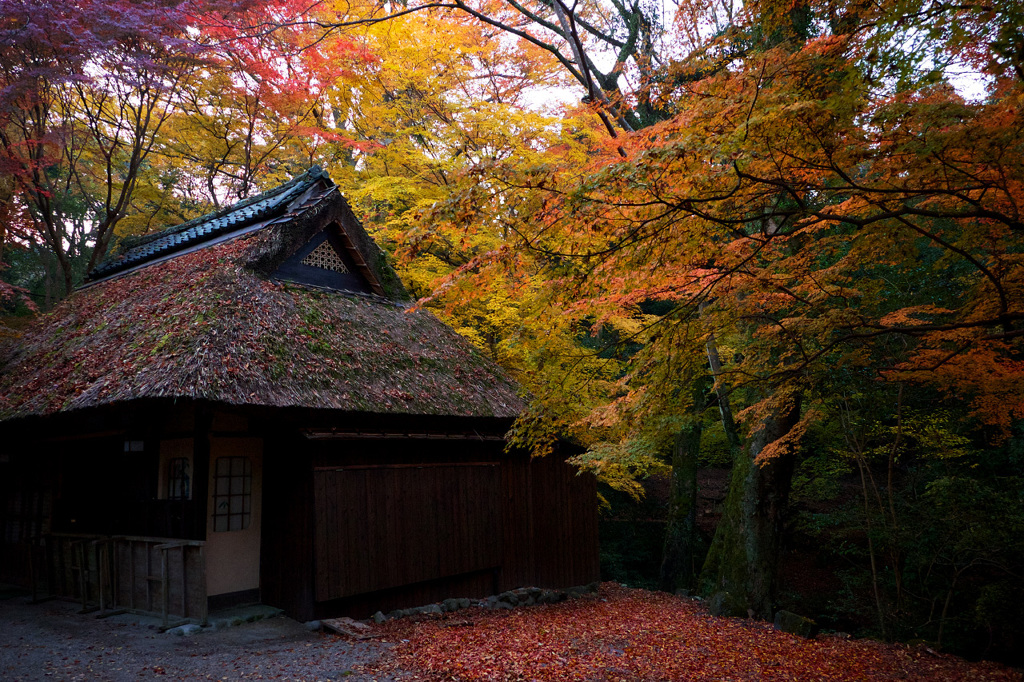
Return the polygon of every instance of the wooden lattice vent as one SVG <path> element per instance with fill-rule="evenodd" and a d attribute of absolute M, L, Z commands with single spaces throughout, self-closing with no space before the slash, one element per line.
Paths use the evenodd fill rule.
<path fill-rule="evenodd" d="M 306 256 L 301 262 L 303 265 L 343 273 L 349 272 L 343 261 L 328 241 L 324 241 Z"/>

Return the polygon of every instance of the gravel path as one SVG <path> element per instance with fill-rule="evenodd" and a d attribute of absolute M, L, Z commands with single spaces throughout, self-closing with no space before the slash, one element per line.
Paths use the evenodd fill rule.
<path fill-rule="evenodd" d="M 300 624 L 283 616 L 189 636 L 166 635 L 128 615 L 102 619 L 78 614 L 76 603 L 53 601 L 32 605 L 25 596 L 0 600 L 0 681 L 15 682 L 42 680 L 100 680 L 118 682 L 155 679 L 216 680 L 267 679 L 321 682 L 340 680 L 355 682 L 392 681 L 400 678 L 352 669 L 377 662 L 389 652 L 390 644 L 371 640 L 356 642 L 308 631 Z"/>

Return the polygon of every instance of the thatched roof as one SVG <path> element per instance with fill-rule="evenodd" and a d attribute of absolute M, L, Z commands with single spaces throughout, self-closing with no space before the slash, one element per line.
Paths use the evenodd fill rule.
<path fill-rule="evenodd" d="M 169 249 L 151 248 L 147 256 L 130 249 L 110 267 L 104 266 L 92 274 L 96 282 L 75 293 L 50 313 L 42 316 L 21 338 L 0 349 L 0 421 L 148 398 L 191 398 L 229 404 L 334 409 L 352 413 L 439 415 L 513 418 L 522 406 L 516 386 L 500 369 L 428 311 L 410 311 L 397 278 L 328 179 L 319 175 L 285 186 L 286 199 L 274 202 L 275 192 L 241 208 L 276 204 L 272 209 L 255 211 L 229 229 L 203 231 L 203 219 L 147 240 L 147 245 L 172 244 Z M 390 297 L 329 291 L 273 279 L 273 270 L 330 221 L 341 224 L 366 261 L 364 271 L 383 282 Z M 209 220 L 232 221 L 231 208 Z M 161 241 L 185 233 L 186 240 Z"/>

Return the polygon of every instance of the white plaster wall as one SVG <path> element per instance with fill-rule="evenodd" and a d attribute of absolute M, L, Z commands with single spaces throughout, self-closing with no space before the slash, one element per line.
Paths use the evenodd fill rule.
<path fill-rule="evenodd" d="M 262 438 L 251 438 L 211 437 L 206 551 L 207 593 L 210 596 L 258 588 L 260 583 L 260 553 L 262 482 Z M 215 532 L 213 522 L 214 498 L 215 487 L 213 478 L 218 457 L 248 456 L 252 463 L 252 492 L 250 525 L 244 530 Z"/>

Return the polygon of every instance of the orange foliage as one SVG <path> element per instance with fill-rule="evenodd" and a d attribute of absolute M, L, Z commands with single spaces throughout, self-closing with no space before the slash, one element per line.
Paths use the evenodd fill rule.
<path fill-rule="evenodd" d="M 885 379 L 927 382 L 971 400 L 976 418 L 1003 429 L 1021 415 L 1021 325 L 1024 321 L 1024 275 L 1021 252 L 1024 156 L 1018 153 L 1024 122 L 1019 93 L 968 104 L 947 84 L 876 96 L 860 65 L 864 47 L 853 34 L 821 36 L 794 50 L 787 46 L 765 50 L 687 86 L 690 96 L 674 117 L 608 144 L 593 146 L 585 164 L 561 167 L 554 158 L 542 175 L 498 179 L 508 187 L 499 200 L 508 206 L 530 201 L 537 209 L 506 217 L 530 266 L 548 275 L 547 304 L 567 316 L 562 325 L 583 324 L 594 334 L 621 319 L 640 319 L 639 309 L 653 301 L 674 302 L 675 308 L 637 338 L 646 345 L 643 357 L 664 359 L 628 376 L 633 383 L 652 381 L 667 363 L 700 364 L 700 345 L 708 332 L 742 345 L 742 360 L 726 367 L 727 383 L 734 387 L 753 384 L 825 398 L 829 373 L 836 367 L 860 366 Z M 699 321 L 704 333 L 689 335 L 691 347 L 682 350 L 662 328 Z M 473 206 L 454 221 L 473 221 L 482 207 Z"/>

